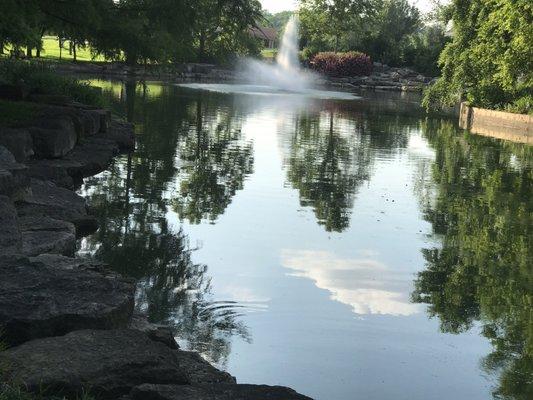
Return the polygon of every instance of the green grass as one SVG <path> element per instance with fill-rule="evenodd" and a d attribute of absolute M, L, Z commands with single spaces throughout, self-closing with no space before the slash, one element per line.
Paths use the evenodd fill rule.
<path fill-rule="evenodd" d="M 278 51 L 277 49 L 263 49 L 261 52 L 262 57 L 268 59 L 272 59 L 276 58 Z"/>
<path fill-rule="evenodd" d="M 73 55 L 69 55 L 69 41 L 63 42 L 63 50 L 60 52 L 59 42 L 57 37 L 51 36 L 44 36 L 42 40 L 43 44 L 43 48 L 41 51 L 41 58 L 56 61 L 62 60 L 63 61 L 73 61 Z M 82 48 L 78 46 L 77 49 L 77 61 L 84 62 L 89 62 L 93 61 L 104 62 L 106 61 L 104 57 L 99 55 L 93 58 L 90 47 Z M 8 55 L 11 48 L 7 45 L 6 52 Z M 35 58 L 35 50 L 33 50 L 33 55 Z M 61 58 L 59 57 L 61 52 Z"/>

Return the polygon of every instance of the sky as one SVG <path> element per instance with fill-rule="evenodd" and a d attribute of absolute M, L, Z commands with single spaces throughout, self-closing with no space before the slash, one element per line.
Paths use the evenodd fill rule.
<path fill-rule="evenodd" d="M 286 10 L 291 10 L 295 9 L 297 4 L 297 0 L 260 0 L 264 8 L 273 13 Z M 419 9 L 423 12 L 429 11 L 431 8 L 431 4 L 430 0 L 408 0 L 413 4 L 417 5 Z"/>

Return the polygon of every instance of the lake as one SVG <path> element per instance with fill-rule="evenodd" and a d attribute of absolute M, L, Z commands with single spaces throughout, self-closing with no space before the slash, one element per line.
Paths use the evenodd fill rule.
<path fill-rule="evenodd" d="M 86 180 L 79 192 L 86 197 L 100 220 L 100 231 L 80 241 L 78 253 L 102 259 L 119 272 L 138 279 L 137 306 L 153 322 L 174 325 L 182 348 L 197 350 L 209 361 L 235 375 L 240 383 L 259 383 L 288 386 L 315 399 L 393 399 L 397 400 L 464 399 L 524 399 L 533 393 L 533 147 L 474 136 L 459 130 L 454 119 L 429 118 L 419 109 L 417 96 L 391 94 L 365 95 L 351 99 L 314 98 L 285 93 L 228 93 L 227 87 L 182 87 L 171 84 L 95 81 L 91 83 L 102 88 L 113 110 L 135 123 L 138 141 L 136 153 L 118 157 L 108 171 Z"/>

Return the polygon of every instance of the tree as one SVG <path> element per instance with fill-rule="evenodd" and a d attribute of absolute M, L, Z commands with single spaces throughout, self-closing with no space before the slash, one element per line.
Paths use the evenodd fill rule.
<path fill-rule="evenodd" d="M 438 109 L 446 105 L 451 105 L 464 98 L 475 106 L 498 109 L 508 109 L 523 113 L 531 112 L 533 101 L 533 31 L 533 8 L 529 0 L 453 0 L 453 41 L 447 45 L 440 57 L 442 75 L 436 84 L 427 91 L 424 102 L 427 109 Z"/>

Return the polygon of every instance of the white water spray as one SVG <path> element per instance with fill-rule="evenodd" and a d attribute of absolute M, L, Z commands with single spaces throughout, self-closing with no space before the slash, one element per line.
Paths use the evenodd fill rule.
<path fill-rule="evenodd" d="M 267 86 L 277 90 L 299 92 L 308 90 L 312 85 L 313 75 L 301 70 L 299 62 L 299 48 L 298 44 L 299 30 L 298 16 L 293 15 L 286 26 L 282 40 L 280 49 L 275 63 L 273 64 L 255 60 L 248 60 L 244 61 L 243 70 L 243 77 L 248 83 Z"/>

